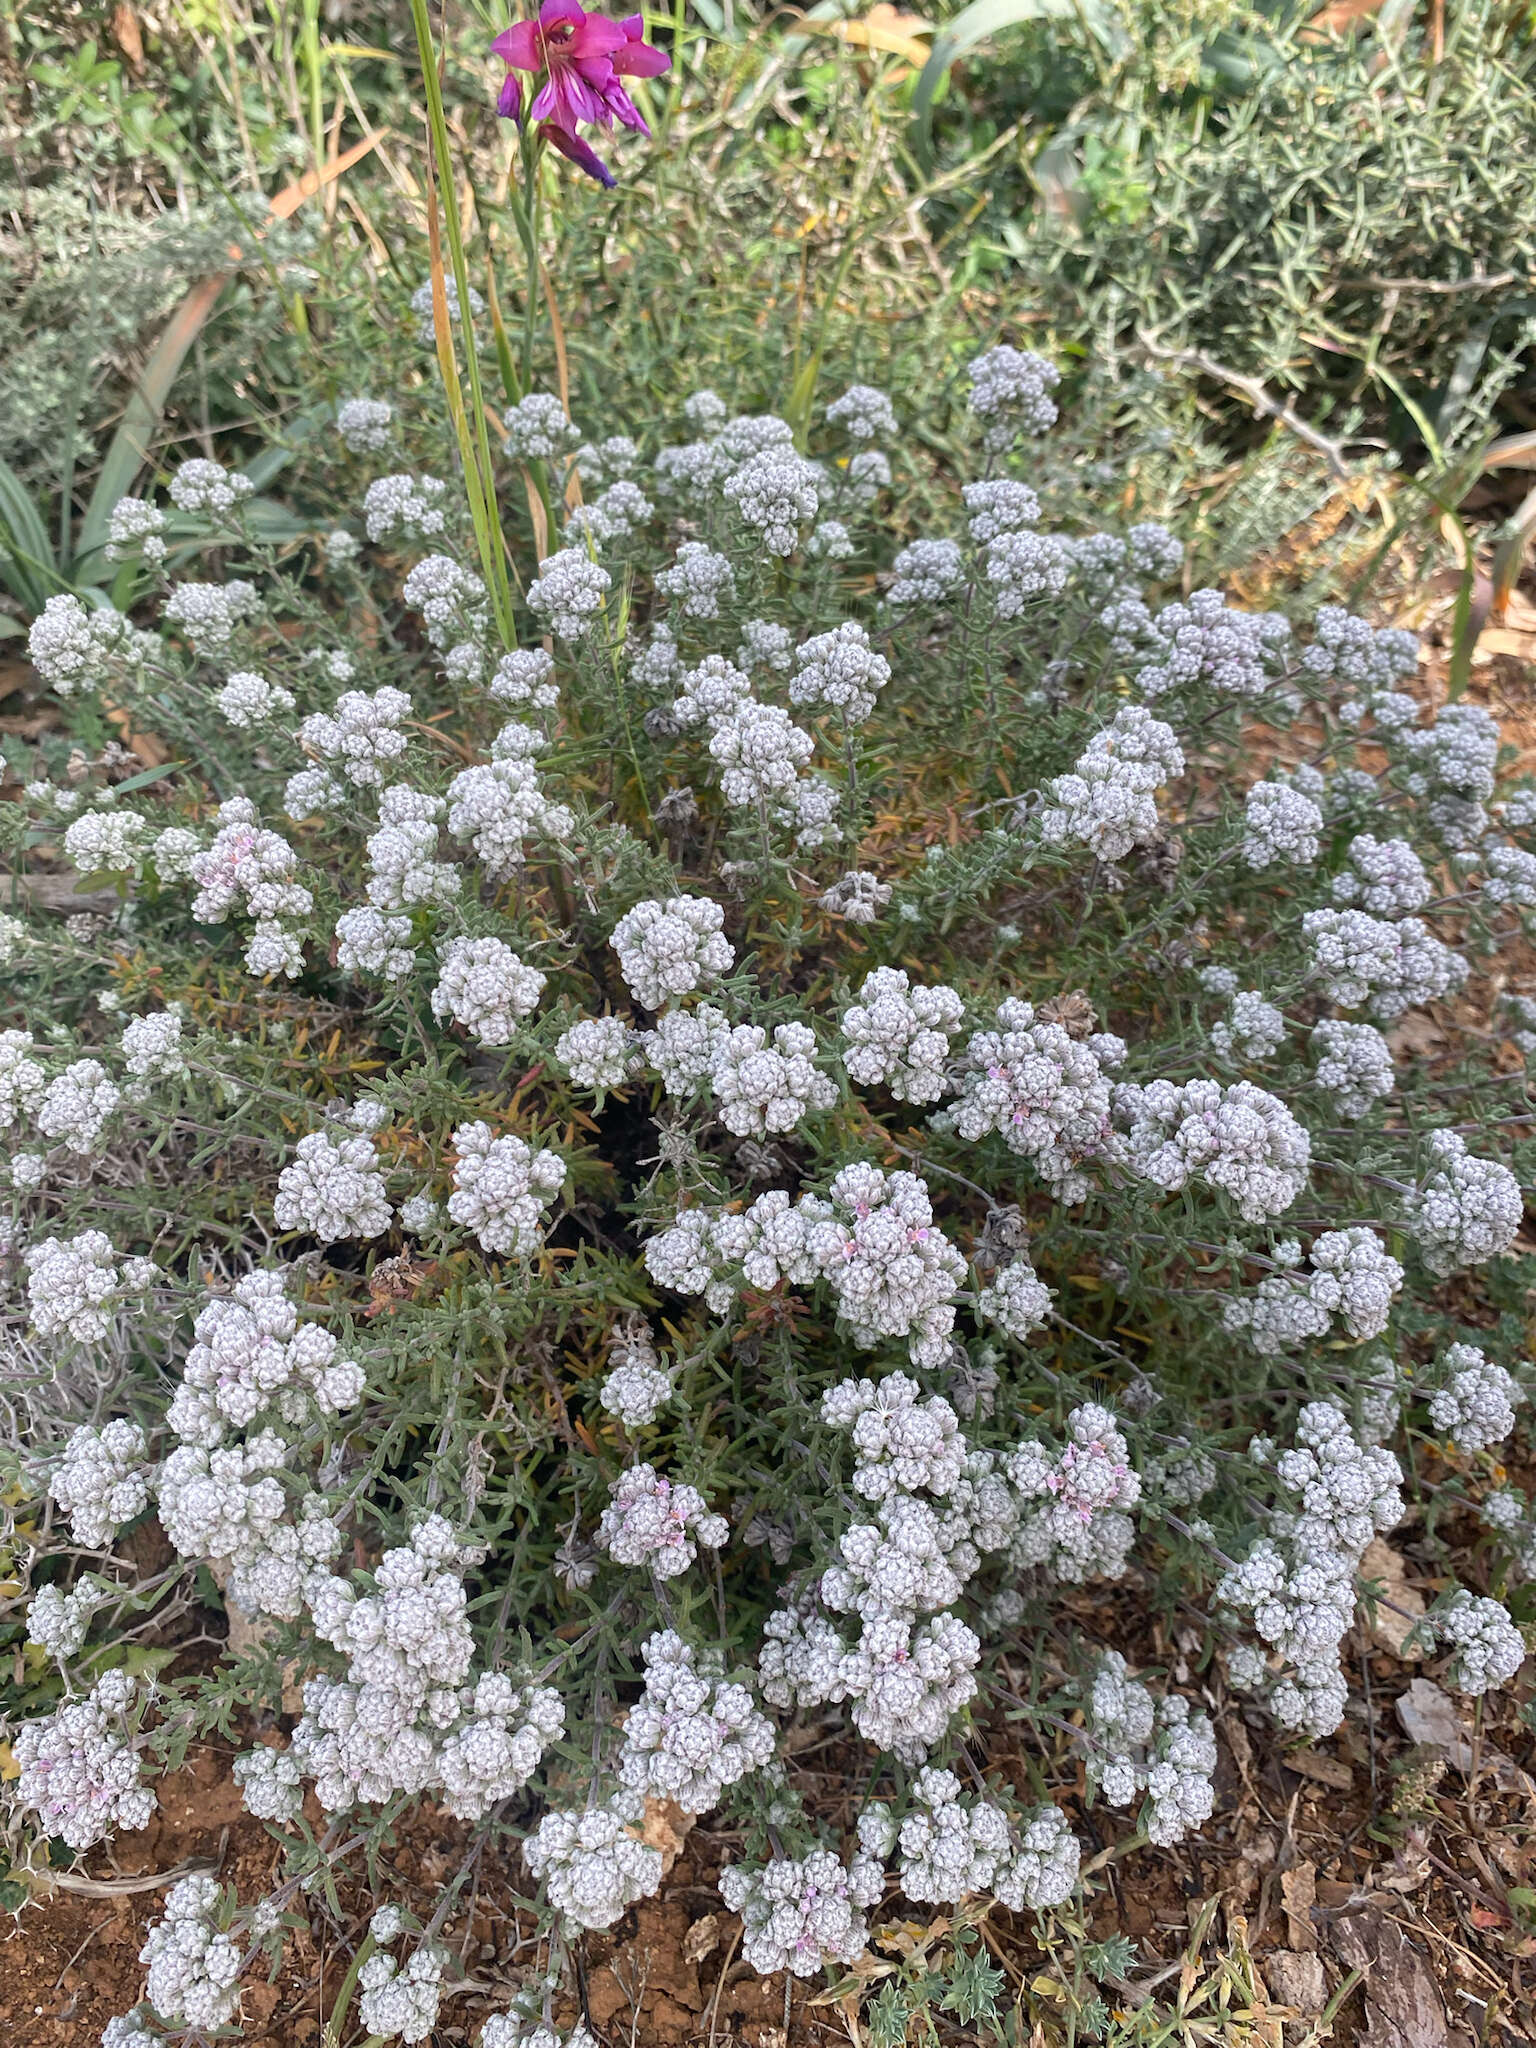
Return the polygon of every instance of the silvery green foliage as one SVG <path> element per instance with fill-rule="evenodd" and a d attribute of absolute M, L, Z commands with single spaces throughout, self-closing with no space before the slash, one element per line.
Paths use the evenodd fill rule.
<path fill-rule="evenodd" d="M 293 1883 L 316 1872 L 306 1801 L 375 1849 L 422 1797 L 525 1852 L 546 1931 L 608 1928 L 663 1882 L 645 1800 L 711 1809 L 745 1847 L 721 1882 L 755 1967 L 808 1975 L 857 1960 L 890 1870 L 911 1903 L 1049 1910 L 1077 1883 L 1074 1799 L 1050 1705 L 1019 1707 L 1020 1645 L 1093 1676 L 1083 1752 L 1099 1794 L 1172 1844 L 1209 1812 L 1211 1734 L 1198 1710 L 1073 1636 L 1069 1588 L 1121 1580 L 1207 1616 L 1231 1677 L 1289 1728 L 1328 1733 L 1347 1708 L 1364 1552 L 1419 1496 L 1412 1439 L 1428 1435 L 1490 1537 L 1488 1571 L 1536 1570 L 1536 1522 L 1493 1463 L 1521 1451 L 1530 1004 L 1507 950 L 1536 889 L 1536 800 L 1502 780 L 1497 727 L 1478 704 L 1423 708 L 1411 638 L 1334 608 L 1295 619 L 1168 587 L 1185 565 L 1153 502 L 1093 530 L 1094 470 L 1053 441 L 1055 371 L 1007 346 L 981 355 L 956 432 L 975 432 L 969 477 L 932 475 L 877 393 L 855 386 L 800 451 L 786 421 L 694 393 L 670 447 L 582 435 L 547 395 L 514 407 L 513 460 L 582 474 L 588 501 L 541 564 L 516 491 L 502 505 L 523 599 L 502 635 L 431 407 L 349 401 L 329 442 L 344 549 L 265 543 L 228 471 L 182 478 L 172 525 L 152 491 L 113 529 L 145 591 L 132 618 L 51 599 L 30 640 L 80 759 L 46 742 L 3 817 L 7 873 L 52 847 L 92 908 L 51 922 L 20 892 L 1 920 L 2 1307 L 25 1454 L 6 1470 L 46 1534 L 27 1619 L 91 1726 L 20 1728 L 16 1755 L 70 1750 L 68 1814 L 45 1815 L 38 1771 L 22 1765 L 33 1834 L 133 1826 L 187 1721 L 304 1688 L 297 1728 L 236 1767 L 249 1810 L 286 1835 Z M 121 1699 L 82 1659 L 204 1594 L 211 1573 L 255 1646 Z M 172 2026 L 225 2025 L 235 1909 L 199 1887 L 153 1939 L 152 1993 Z M 1519 1632 L 1479 1584 L 1429 1617 L 1452 1682 L 1473 1691 L 1509 1682 Z M 455 1969 L 426 1940 L 366 1963 L 367 2026 L 423 2038 Z M 867 1757 L 864 1812 L 802 1811 L 801 1717 Z M 1040 1804 L 977 1793 L 964 1761 L 1000 1709 L 1014 1714 Z M 97 748 L 108 704 L 175 740 L 168 771 L 118 797 L 127 762 Z M 161 1574 L 97 1554 L 154 1507 L 173 1554 Z M 510 2017 L 486 2042 L 551 2045 Z"/>

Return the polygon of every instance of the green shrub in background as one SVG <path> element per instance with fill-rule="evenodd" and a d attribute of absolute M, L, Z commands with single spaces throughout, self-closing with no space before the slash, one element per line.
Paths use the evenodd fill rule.
<path fill-rule="evenodd" d="M 1131 5 L 1085 9 L 1078 24 L 1018 6 L 1022 27 L 988 42 L 989 56 L 937 110 L 936 162 L 955 163 L 1009 120 L 1021 124 L 1015 145 L 995 159 L 971 267 L 1021 288 L 1057 331 L 1097 354 L 1200 351 L 1220 365 L 1304 396 L 1303 412 L 1329 429 L 1429 448 L 1474 439 L 1493 423 L 1536 424 L 1531 348 L 1536 331 L 1536 220 L 1528 203 L 1528 168 L 1536 151 L 1536 49 L 1521 11 L 1486 0 L 1451 0 L 1438 49 L 1427 15 L 1388 8 L 1352 36 L 1329 39 L 1306 27 L 1306 11 L 1274 18 L 1221 1 L 1185 9 Z"/>

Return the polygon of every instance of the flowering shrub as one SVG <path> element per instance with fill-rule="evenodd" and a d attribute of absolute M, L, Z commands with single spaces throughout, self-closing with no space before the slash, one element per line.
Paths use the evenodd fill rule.
<path fill-rule="evenodd" d="M 1425 709 L 1413 639 L 1330 608 L 1297 624 L 1182 585 L 1179 541 L 1150 522 L 1093 530 L 1074 466 L 1037 451 L 1058 418 L 1053 367 L 1007 347 L 973 365 L 974 463 L 930 535 L 892 537 L 881 510 L 901 432 L 884 394 L 858 385 L 828 407 L 808 452 L 787 423 L 693 393 L 673 444 L 588 443 L 547 394 L 508 414 L 508 449 L 575 508 L 527 584 L 522 648 L 498 645 L 463 509 L 417 462 L 443 461 L 439 425 L 396 399 L 341 406 L 333 462 L 367 541 L 279 556 L 247 527 L 241 480 L 193 462 L 170 490 L 231 574 L 213 582 L 145 545 L 142 515 L 114 528 L 160 594 L 135 624 L 54 598 L 31 635 L 37 669 L 83 716 L 113 705 L 175 749 L 167 773 L 134 777 L 113 747 L 0 812 L 15 865 L 43 847 L 95 891 L 62 925 L 7 916 L 0 941 L 15 1000 L 0 1055 L 10 1212 L 2 1247 L 18 1487 L 53 1515 L 33 1561 L 32 1633 L 62 1668 L 63 1702 L 19 1732 L 13 1803 L 26 1828 L 79 1849 L 146 1821 L 158 1771 L 237 1702 L 286 1717 L 235 1769 L 248 1807 L 289 1839 L 288 1896 L 330 1857 L 361 1852 L 421 1797 L 520 1844 L 530 1897 L 557 1938 L 611 1925 L 663 1880 L 646 1802 L 729 1815 L 748 1845 L 720 1880 L 753 1967 L 805 1976 L 858 1958 L 886 1896 L 1045 1911 L 1070 1897 L 1080 1866 L 1052 1731 L 1070 1725 L 1091 1795 L 1166 1845 L 1210 1816 L 1216 1742 L 1190 1686 L 1083 1635 L 1069 1589 L 1126 1580 L 1201 1610 L 1223 1682 L 1313 1738 L 1340 1724 L 1365 1555 L 1425 1486 L 1477 1509 L 1495 1542 L 1487 1587 L 1452 1586 L 1419 1626 L 1464 1694 L 1510 1682 L 1524 1646 L 1499 1594 L 1532 1564 L 1531 1517 L 1492 1456 L 1521 1419 L 1526 1008 L 1498 999 L 1520 967 L 1536 794 L 1500 779 L 1498 731 L 1476 706 Z M 244 1962 L 283 1937 L 272 1901 L 234 1900 L 201 1875 L 177 1886 L 149 1943 L 145 2030 L 225 2024 Z M 91 1660 L 203 1566 L 225 1590 L 246 1646 L 212 1676 L 85 1676 Z M 368 2029 L 411 2042 L 431 2032 L 453 1965 L 385 1903 L 358 1978 Z M 806 1715 L 867 1752 L 865 1809 L 841 1840 L 801 1800 L 789 1734 Z M 967 1738 L 1003 1704 L 1039 1739 L 1033 1797 L 976 1771 Z M 144 1586 L 116 1538 L 153 1511 L 176 1561 Z M 1008 1690 L 1008 1657 L 1033 1667 L 1029 1700 Z"/>

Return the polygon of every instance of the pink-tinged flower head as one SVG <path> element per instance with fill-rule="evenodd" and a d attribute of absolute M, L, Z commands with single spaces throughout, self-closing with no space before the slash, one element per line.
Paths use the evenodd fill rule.
<path fill-rule="evenodd" d="M 643 16 L 632 15 L 619 22 L 587 12 L 574 0 L 544 0 L 536 19 L 512 24 L 491 46 L 509 68 L 498 101 L 498 114 L 516 120 L 522 120 L 522 90 L 516 71 L 545 75 L 528 112 L 553 146 L 606 186 L 614 184 L 613 175 L 576 132 L 581 122 L 609 129 L 617 122 L 648 135 L 649 129 L 620 81 L 621 76 L 650 77 L 669 69 L 670 57 L 645 43 Z"/>

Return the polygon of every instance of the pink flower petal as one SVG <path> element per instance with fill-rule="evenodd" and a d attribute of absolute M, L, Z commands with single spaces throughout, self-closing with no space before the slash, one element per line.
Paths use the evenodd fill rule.
<path fill-rule="evenodd" d="M 543 131 L 550 144 L 606 188 L 614 187 L 616 179 L 603 161 L 575 134 L 554 124 L 547 124 Z"/>
<path fill-rule="evenodd" d="M 538 26 L 531 22 L 518 22 L 513 24 L 493 41 L 491 49 L 509 65 L 524 70 L 537 71 L 544 65 Z"/>

